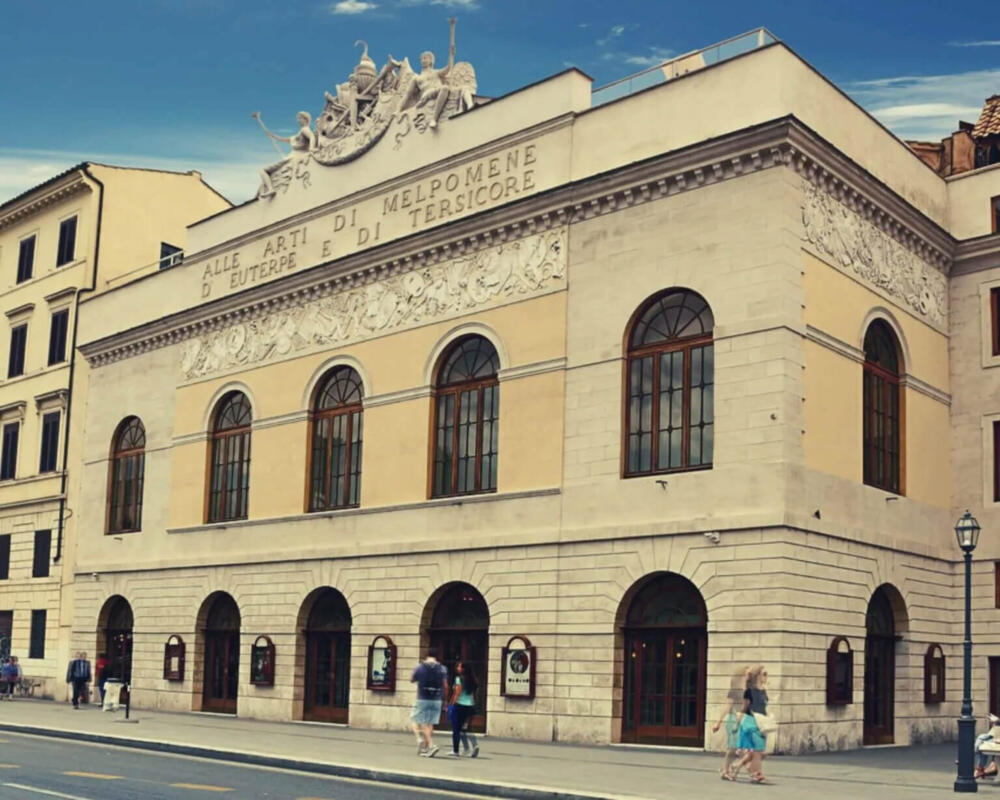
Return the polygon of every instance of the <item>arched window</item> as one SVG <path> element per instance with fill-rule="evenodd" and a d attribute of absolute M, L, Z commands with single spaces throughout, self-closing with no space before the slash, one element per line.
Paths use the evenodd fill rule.
<path fill-rule="evenodd" d="M 327 374 L 317 390 L 312 411 L 309 507 L 310 511 L 357 506 L 359 501 L 362 445 L 362 409 L 363 389 L 360 377 L 353 368 L 342 366 L 333 369 Z"/>
<path fill-rule="evenodd" d="M 895 335 L 887 323 L 881 320 L 871 322 L 864 339 L 863 394 L 864 483 L 901 495 L 901 410 L 899 349 Z"/>
<path fill-rule="evenodd" d="M 945 658 L 940 644 L 931 644 L 925 653 L 924 660 L 924 704 L 939 703 L 945 702 Z"/>
<path fill-rule="evenodd" d="M 712 339 L 714 322 L 711 310 L 700 294 L 676 288 L 656 296 L 636 313 L 629 333 L 627 361 L 624 475 L 633 476 L 710 467 L 713 459 L 714 431 L 714 355 Z"/>
<path fill-rule="evenodd" d="M 249 479 L 252 411 L 248 399 L 242 392 L 234 391 L 225 395 L 220 402 L 216 413 L 212 432 L 208 516 L 208 522 L 243 519 L 247 518 Z"/>
<path fill-rule="evenodd" d="M 108 533 L 140 531 L 144 478 L 145 429 L 141 421 L 135 416 L 124 419 L 118 427 L 113 441 L 109 477 L 108 504 Z"/>
<path fill-rule="evenodd" d="M 497 477 L 499 399 L 498 376 L 499 358 L 493 345 L 484 337 L 473 335 L 460 338 L 445 352 L 438 370 L 435 393 L 435 429 L 432 497 L 496 491 Z"/>

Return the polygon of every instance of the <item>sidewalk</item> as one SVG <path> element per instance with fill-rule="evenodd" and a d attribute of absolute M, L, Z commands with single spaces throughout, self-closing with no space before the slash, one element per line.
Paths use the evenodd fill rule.
<path fill-rule="evenodd" d="M 280 766 L 428 788 L 530 800 L 575 800 L 603 798 L 658 800 L 669 798 L 731 798 L 742 789 L 718 779 L 719 755 L 653 748 L 580 746 L 482 738 L 479 759 L 452 759 L 444 755 L 450 748 L 450 736 L 435 735 L 441 751 L 434 760 L 417 757 L 412 734 L 354 729 L 307 723 L 272 723 L 213 715 L 137 711 L 132 715 L 137 724 L 122 723 L 123 713 L 104 713 L 92 707 L 75 713 L 67 704 L 35 699 L 0 703 L 0 731 L 21 731 L 271 766 Z M 761 789 L 771 798 L 852 798 L 882 800 L 887 797 L 940 798 L 951 792 L 954 775 L 955 746 L 951 744 L 902 748 L 882 748 L 836 754 L 770 758 L 765 763 L 765 773 L 774 785 Z"/>

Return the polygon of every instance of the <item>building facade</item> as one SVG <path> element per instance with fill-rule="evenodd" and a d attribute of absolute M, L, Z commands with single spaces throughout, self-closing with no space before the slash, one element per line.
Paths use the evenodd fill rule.
<path fill-rule="evenodd" d="M 1000 171 L 990 166 L 944 179 L 784 45 L 760 30 L 738 56 L 706 66 L 710 53 L 600 91 L 574 69 L 490 102 L 476 96 L 472 66 L 434 95 L 411 94 L 409 66 L 358 64 L 364 93 L 329 98 L 315 132 L 305 118 L 290 158 L 267 168 L 260 198 L 191 226 L 185 263 L 83 302 L 80 341 L 88 372 L 75 563 L 72 646 L 94 650 L 119 635 L 114 620 L 131 614 L 131 681 L 136 705 L 389 728 L 407 725 L 410 667 L 424 650 L 473 664 L 482 682 L 475 725 L 493 735 L 570 741 L 721 746 L 711 729 L 742 666 L 764 662 L 785 752 L 948 739 L 958 710 L 961 576 L 952 529 L 959 508 L 974 508 L 986 532 L 977 557 L 977 703 L 985 702 L 992 655 L 1000 656 L 1000 611 L 993 610 L 996 510 L 994 345 L 1000 240 L 990 232 L 990 198 L 1000 193 Z M 133 498 L 127 527 L 109 511 L 116 498 Z"/>
<path fill-rule="evenodd" d="M 0 296 L 7 322 L 0 340 L 6 356 L 6 370 L 0 383 L 0 656 L 17 655 L 25 676 L 39 684 L 37 693 L 61 696 L 70 621 L 63 601 L 73 577 L 68 522 L 75 510 L 65 502 L 68 490 L 67 445 L 71 452 L 81 439 L 66 427 L 71 391 L 86 392 L 74 378 L 77 305 L 80 297 L 126 282 L 137 264 L 155 262 L 163 245 L 183 244 L 188 223 L 230 205 L 202 181 L 198 173 L 180 174 L 112 167 L 89 162 L 78 165 L 0 206 Z"/>

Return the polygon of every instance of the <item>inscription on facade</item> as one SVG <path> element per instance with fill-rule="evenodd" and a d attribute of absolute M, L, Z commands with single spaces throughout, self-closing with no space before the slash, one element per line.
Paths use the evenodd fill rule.
<path fill-rule="evenodd" d="M 190 262 L 189 267 L 200 280 L 200 299 L 209 300 L 309 267 L 530 194 L 538 190 L 539 143 L 533 142 L 518 145 L 338 210 L 201 262 Z"/>
<path fill-rule="evenodd" d="M 939 326 L 945 325 L 947 310 L 946 277 L 926 261 L 868 220 L 841 203 L 826 191 L 810 181 L 805 181 L 805 195 L 802 209 L 805 237 L 820 253 L 834 262 L 838 267 L 855 275 L 899 300 L 920 316 Z"/>
<path fill-rule="evenodd" d="M 463 315 L 469 311 L 499 305 L 509 299 L 542 294 L 565 287 L 566 265 L 566 228 L 560 228 L 488 248 L 387 279 L 303 302 L 297 307 L 267 313 L 186 342 L 183 352 L 180 372 L 186 381 L 319 348 L 329 349 L 430 321 Z"/>

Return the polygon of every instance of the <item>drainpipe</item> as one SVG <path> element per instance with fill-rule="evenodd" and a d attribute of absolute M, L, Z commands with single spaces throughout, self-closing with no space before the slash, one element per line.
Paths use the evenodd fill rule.
<path fill-rule="evenodd" d="M 68 476 L 67 466 L 70 437 L 70 424 L 73 399 L 73 391 L 77 350 L 77 342 L 80 299 L 83 294 L 93 292 L 96 286 L 102 227 L 104 184 L 89 171 L 89 164 L 85 163 L 82 168 L 85 175 L 99 186 L 99 196 L 96 231 L 93 262 L 89 287 L 77 290 L 75 297 L 72 339 L 70 353 L 69 373 L 62 455 L 61 485 L 59 506 L 56 551 L 53 561 L 59 563 L 62 555 L 66 509 L 66 499 Z"/>

